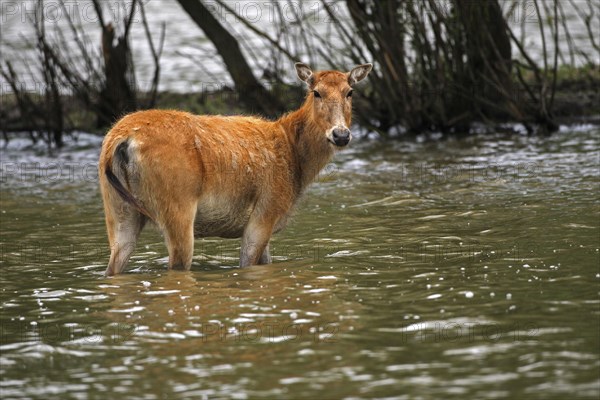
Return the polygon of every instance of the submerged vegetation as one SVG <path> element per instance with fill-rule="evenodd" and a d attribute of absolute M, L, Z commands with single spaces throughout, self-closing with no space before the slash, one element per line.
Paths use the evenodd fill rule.
<path fill-rule="evenodd" d="M 31 21 L 36 37 L 26 38 L 37 51 L 37 60 L 25 60 L 30 71 L 16 71 L 9 56 L 0 63 L 0 73 L 10 90 L 2 94 L 1 129 L 5 139 L 9 139 L 9 132 L 22 132 L 60 148 L 63 133 L 78 130 L 102 133 L 120 116 L 133 110 L 156 107 L 183 109 L 198 113 L 257 113 L 272 117 L 301 102 L 302 87 L 286 82 L 289 65 L 301 59 L 318 68 L 347 69 L 353 63 L 371 60 L 375 66 L 368 83 L 355 100 L 356 123 L 381 133 L 440 131 L 445 133 L 466 132 L 477 122 L 492 126 L 510 121 L 522 123 L 529 133 L 548 133 L 557 129 L 560 121 L 586 116 L 596 118 L 600 97 L 597 88 L 600 84 L 599 45 L 593 34 L 600 7 L 594 1 L 568 2 L 574 13 L 569 23 L 582 25 L 587 36 L 586 50 L 581 49 L 581 36 L 576 43 L 570 30 L 563 3 L 559 1 L 508 1 L 486 0 L 475 2 L 467 0 L 400 2 L 393 1 L 351 0 L 336 3 L 316 1 L 322 19 L 307 18 L 292 1 L 273 2 L 273 18 L 263 23 L 249 17 L 226 1 L 177 0 L 179 4 L 211 42 L 231 77 L 232 86 L 206 93 L 159 93 L 160 65 L 166 27 L 149 27 L 142 1 L 136 0 L 122 5 L 127 10 L 122 20 L 108 21 L 102 2 L 91 0 L 97 17 L 101 41 L 95 44 L 76 21 L 69 19 L 66 25 L 50 34 L 42 14 L 43 1 L 38 1 Z M 148 88 L 137 83 L 132 46 L 148 46 L 155 66 Z M 130 29 L 135 14 L 144 27 L 147 44 L 131 43 Z M 38 93 L 22 90 L 24 80 L 32 76 L 44 84 Z M 525 40 L 533 34 L 541 41 L 541 53 L 534 55 Z M 238 22 L 235 29 L 224 12 Z M 59 6 L 66 10 L 65 1 L 58 1 Z M 258 72 L 252 65 L 265 66 Z"/>

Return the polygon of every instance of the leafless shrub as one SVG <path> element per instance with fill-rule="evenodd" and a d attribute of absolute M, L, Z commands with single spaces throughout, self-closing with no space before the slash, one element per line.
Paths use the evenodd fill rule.
<path fill-rule="evenodd" d="M 101 32 L 101 43 L 93 44 L 88 35 L 81 27 L 80 21 L 73 19 L 64 0 L 58 2 L 67 23 L 66 29 L 56 29 L 51 36 L 47 30 L 43 13 L 43 2 L 39 0 L 30 22 L 34 26 L 35 38 L 23 38 L 38 50 L 37 60 L 23 60 L 24 65 L 37 65 L 38 72 L 30 71 L 28 76 L 36 79 L 43 78 L 43 95 L 22 88 L 26 74 L 18 75 L 9 60 L 0 63 L 0 73 L 8 83 L 16 100 L 20 116 L 4 116 L 3 131 L 12 130 L 28 131 L 33 139 L 41 138 L 58 147 L 62 145 L 62 133 L 77 128 L 77 122 L 68 119 L 65 107 L 75 108 L 80 107 L 96 117 L 96 126 L 100 128 L 109 125 L 126 112 L 154 106 L 160 77 L 160 61 L 165 35 L 164 23 L 157 46 L 151 38 L 142 1 L 133 0 L 123 21 L 110 22 L 105 19 L 101 2 L 97 0 L 92 1 Z M 154 63 L 154 75 L 144 101 L 140 101 L 135 76 L 135 68 L 129 43 L 130 29 L 138 7 Z"/>

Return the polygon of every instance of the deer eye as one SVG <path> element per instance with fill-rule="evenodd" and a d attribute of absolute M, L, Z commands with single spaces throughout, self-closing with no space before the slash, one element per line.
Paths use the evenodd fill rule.
<path fill-rule="evenodd" d="M 314 97 L 317 98 L 321 98 L 321 96 L 319 92 L 315 90 L 313 90 Z"/>
<path fill-rule="evenodd" d="M 348 98 L 351 98 L 353 93 L 353 90 L 351 90 L 347 93 L 346 97 Z"/>

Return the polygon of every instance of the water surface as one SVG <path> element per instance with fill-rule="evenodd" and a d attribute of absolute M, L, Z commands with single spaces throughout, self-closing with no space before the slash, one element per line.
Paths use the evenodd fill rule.
<path fill-rule="evenodd" d="M 82 133 L 77 143 L 55 155 L 16 140 L 2 151 L 0 217 L 0 397 L 5 398 L 283 398 L 311 399 L 320 398 L 597 398 L 600 393 L 599 271 L 599 129 L 573 126 L 547 138 L 494 135 L 442 140 L 395 141 L 360 140 L 338 156 L 306 195 L 292 224 L 272 241 L 274 264 L 238 270 L 239 241 L 212 239 L 197 240 L 192 272 L 168 272 L 165 246 L 158 231 L 146 228 L 125 275 L 104 279 L 108 249 L 95 171 L 100 139 Z"/>

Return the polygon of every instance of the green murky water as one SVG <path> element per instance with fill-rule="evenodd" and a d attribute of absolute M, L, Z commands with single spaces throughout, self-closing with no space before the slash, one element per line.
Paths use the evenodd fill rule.
<path fill-rule="evenodd" d="M 599 129 L 574 127 L 547 138 L 493 135 L 442 141 L 393 142 L 357 141 L 351 150 L 342 153 L 307 194 L 293 223 L 273 240 L 274 265 L 237 269 L 238 241 L 212 239 L 197 242 L 192 272 L 166 272 L 166 249 L 158 232 L 147 228 L 125 275 L 109 279 L 103 277 L 108 251 L 95 170 L 99 139 L 82 135 L 77 145 L 54 157 L 36 149 L 17 150 L 27 143 L 14 141 L 2 153 L 0 297 L 0 398 L 297 398 L 597 398 L 600 393 L 599 285 L 600 210 Z"/>

